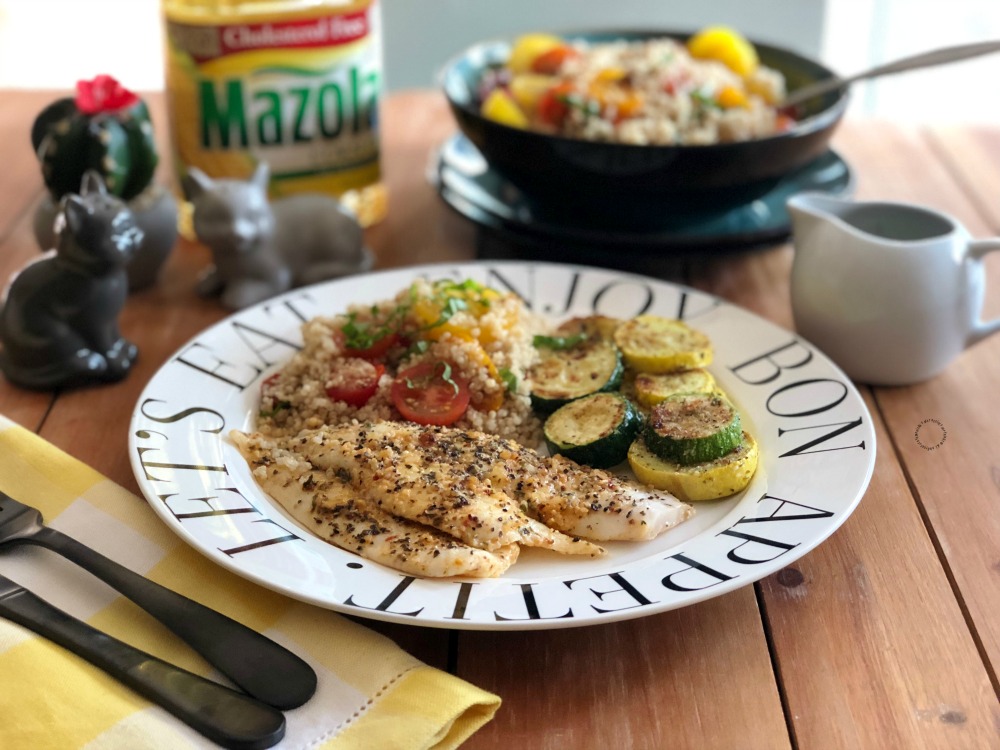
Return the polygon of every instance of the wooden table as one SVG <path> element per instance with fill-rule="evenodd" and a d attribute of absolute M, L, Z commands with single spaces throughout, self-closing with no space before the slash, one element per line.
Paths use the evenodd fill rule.
<path fill-rule="evenodd" d="M 537 632 L 452 632 L 375 623 L 374 627 L 429 663 L 449 670 L 503 697 L 498 716 L 467 743 L 468 748 L 741 748 L 1000 748 L 1000 419 L 996 414 L 996 383 L 1000 373 L 1000 336 L 973 347 L 938 377 L 919 386 L 862 389 L 877 429 L 878 457 L 873 481 L 856 512 L 828 541 L 778 574 L 727 595 L 684 609 L 617 624 Z M 209 258 L 205 249 L 183 242 L 173 254 L 157 286 L 132 296 L 120 319 L 124 335 L 140 344 L 141 357 L 134 372 L 121 384 L 57 394 L 24 392 L 0 380 L 0 411 L 136 492 L 126 447 L 129 414 L 147 380 L 180 344 L 226 314 L 217 304 L 194 296 L 193 279 Z M 835 146 L 857 169 L 858 197 L 914 201 L 949 212 L 979 236 L 1000 234 L 1000 127 L 906 127 L 886 122 L 847 122 L 835 136 Z M 389 219 L 367 233 L 380 267 L 470 259 L 475 255 L 475 229 L 444 206 L 424 177 L 428 155 L 454 128 L 441 96 L 432 92 L 406 92 L 388 97 L 383 114 L 384 167 L 392 199 Z M 0 99 L 0 282 L 37 253 L 31 234 L 31 211 L 41 192 L 40 172 L 29 147 L 29 124 L 52 93 L 6 91 Z M 793 250 L 787 244 L 762 251 L 685 261 L 672 278 L 724 297 L 790 329 L 789 276 Z M 918 425 L 936 419 L 948 433 L 941 446 L 929 451 L 914 438 Z M 985 316 L 1000 314 L 1000 265 L 987 262 L 990 287 Z M 164 123 L 161 99 L 153 97 L 155 121 Z"/>

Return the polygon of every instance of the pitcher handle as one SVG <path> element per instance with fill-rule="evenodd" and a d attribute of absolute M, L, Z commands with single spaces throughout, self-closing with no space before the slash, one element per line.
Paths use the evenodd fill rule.
<path fill-rule="evenodd" d="M 971 259 L 980 262 L 988 252 L 1000 250 L 1000 238 L 981 240 L 974 240 L 969 243 L 967 256 Z M 1000 317 L 987 322 L 975 321 L 968 337 L 967 345 L 973 344 L 1000 330 Z"/>

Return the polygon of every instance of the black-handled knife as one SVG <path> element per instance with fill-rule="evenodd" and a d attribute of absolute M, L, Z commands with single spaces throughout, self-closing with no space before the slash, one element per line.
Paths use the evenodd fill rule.
<path fill-rule="evenodd" d="M 247 693 L 269 705 L 282 709 L 296 708 L 304 703 L 316 692 L 317 680 L 314 670 L 303 660 L 281 645 L 252 629 L 220 613 L 139 575 L 68 536 L 44 524 L 39 511 L 0 492 L 0 544 L 35 544 L 54 551 L 95 575 L 156 618 Z"/>
<path fill-rule="evenodd" d="M 80 656 L 150 700 L 159 705 L 209 739 L 227 748 L 238 750 L 261 750 L 272 747 L 284 737 L 286 720 L 279 711 L 251 697 L 172 665 L 103 633 L 50 604 L 16 583 L 0 575 L 0 615 L 47 638 Z"/>

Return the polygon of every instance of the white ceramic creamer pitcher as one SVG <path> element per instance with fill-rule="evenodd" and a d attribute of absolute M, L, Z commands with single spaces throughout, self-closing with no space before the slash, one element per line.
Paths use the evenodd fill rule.
<path fill-rule="evenodd" d="M 787 204 L 792 220 L 795 251 L 791 282 L 793 314 L 798 332 L 829 355 L 852 379 L 869 384 L 900 385 L 918 382 L 937 374 L 965 348 L 1000 329 L 1000 319 L 984 323 L 979 319 L 984 296 L 983 254 L 1000 248 L 1000 239 L 973 240 L 965 228 L 949 216 L 919 206 L 888 202 L 857 202 L 814 192 L 793 196 Z"/>

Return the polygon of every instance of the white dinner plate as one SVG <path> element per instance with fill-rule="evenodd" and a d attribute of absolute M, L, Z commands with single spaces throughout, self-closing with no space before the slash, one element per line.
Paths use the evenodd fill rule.
<path fill-rule="evenodd" d="M 861 397 L 847 377 L 819 351 L 790 332 L 712 296 L 678 285 L 608 270 L 556 264 L 495 262 L 412 267 L 336 280 L 293 291 L 236 314 L 204 331 L 177 351 L 152 378 L 139 399 L 130 427 L 130 454 L 136 478 L 149 503 L 173 532 L 218 564 L 265 587 L 320 606 L 358 616 L 417 625 L 463 629 L 533 629 L 573 627 L 638 617 L 691 604 L 740 588 L 790 564 L 830 536 L 852 512 L 867 487 L 876 460 L 872 420 Z M 697 504 L 695 517 L 648 543 L 607 543 L 608 555 L 598 559 L 581 559 L 530 548 L 498 579 L 421 579 L 367 561 L 317 538 L 296 523 L 254 483 L 247 466 L 227 436 L 230 429 L 252 430 L 261 381 L 279 368 L 301 347 L 300 324 L 314 315 L 341 313 L 350 303 L 369 303 L 392 297 L 420 275 L 430 278 L 472 279 L 519 294 L 532 309 L 557 321 L 575 315 L 598 314 L 627 318 L 643 313 L 682 318 L 711 337 L 716 355 L 710 370 L 736 405 L 760 446 L 760 467 L 748 488 L 729 499 Z"/>

